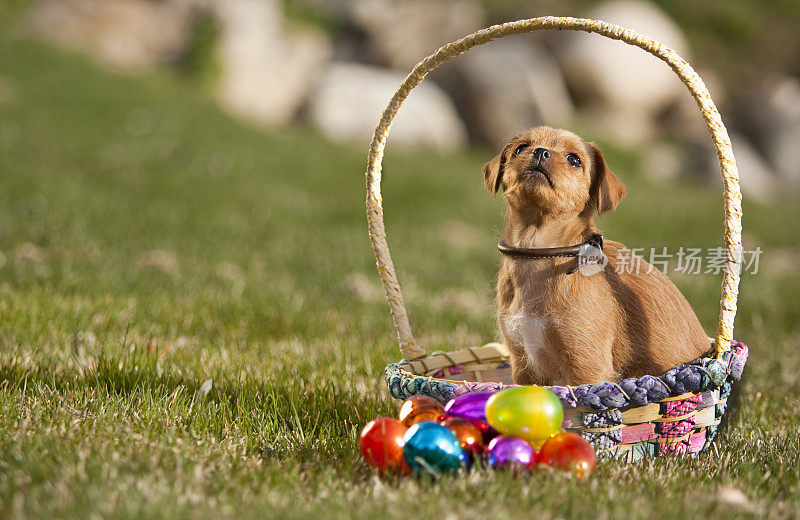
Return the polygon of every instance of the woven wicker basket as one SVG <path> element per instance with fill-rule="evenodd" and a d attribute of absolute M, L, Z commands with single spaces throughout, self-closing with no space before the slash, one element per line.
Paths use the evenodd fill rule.
<path fill-rule="evenodd" d="M 639 47 L 666 62 L 681 79 L 697 102 L 717 151 L 724 183 L 724 240 L 727 256 L 722 284 L 721 309 L 715 338 L 711 342 L 710 356 L 673 369 L 662 375 L 573 387 L 550 387 L 564 404 L 564 427 L 581 434 L 591 442 L 600 457 L 614 457 L 632 462 L 650 456 L 698 452 L 711 444 L 725 409 L 732 383 L 740 379 L 748 354 L 746 345 L 732 340 L 741 258 L 741 197 L 737 171 L 727 131 L 705 85 L 689 64 L 671 49 L 630 29 L 595 20 L 554 17 L 543 17 L 495 25 L 444 46 L 417 64 L 399 87 L 386 108 L 375 131 L 368 157 L 366 205 L 371 242 L 404 359 L 385 368 L 385 379 L 392 396 L 401 400 L 415 394 L 428 395 L 444 402 L 464 393 L 497 389 L 513 385 L 506 347 L 496 343 L 430 355 L 414 340 L 386 240 L 380 186 L 383 153 L 392 121 L 410 92 L 432 69 L 474 47 L 504 36 L 541 30 L 576 30 L 594 33 Z"/>

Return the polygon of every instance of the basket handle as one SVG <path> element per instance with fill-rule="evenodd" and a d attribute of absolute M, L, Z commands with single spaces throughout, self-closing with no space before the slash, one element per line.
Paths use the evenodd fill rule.
<path fill-rule="evenodd" d="M 730 348 L 737 305 L 741 253 L 741 196 L 738 173 L 729 136 L 718 111 L 703 81 L 690 65 L 672 49 L 631 29 L 596 20 L 565 17 L 540 17 L 501 24 L 482 29 L 459 40 L 445 45 L 417 64 L 400 85 L 384 111 L 374 133 L 369 152 L 366 179 L 367 194 L 366 205 L 370 238 L 378 268 L 399 340 L 401 353 L 405 359 L 416 359 L 426 355 L 426 350 L 415 343 L 386 239 L 380 188 L 383 155 L 392 121 L 413 88 L 420 84 L 428 73 L 443 63 L 474 47 L 508 35 L 544 30 L 576 30 L 594 33 L 638 47 L 666 62 L 680 78 L 695 99 L 706 124 L 717 152 L 724 184 L 724 241 L 727 255 L 721 290 L 720 312 L 714 347 L 715 356 L 720 357 Z"/>

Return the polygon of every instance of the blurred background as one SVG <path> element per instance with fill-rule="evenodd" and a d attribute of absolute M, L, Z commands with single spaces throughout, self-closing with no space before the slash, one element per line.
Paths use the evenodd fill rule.
<path fill-rule="evenodd" d="M 311 516 L 353 518 L 497 516 L 515 518 L 534 510 L 546 517 L 715 517 L 728 512 L 715 506 L 717 483 L 741 487 L 769 515 L 798 510 L 798 442 L 800 398 L 800 268 L 800 6 L 797 0 L 679 0 L 591 2 L 580 0 L 0 0 L 0 515 L 36 518 L 247 518 Z M 367 471 L 358 457 L 358 433 L 368 419 L 398 411 L 383 383 L 383 368 L 401 357 L 368 240 L 364 209 L 366 152 L 380 113 L 411 66 L 441 45 L 489 24 L 542 15 L 590 16 L 630 26 L 677 49 L 703 76 L 732 136 L 744 194 L 743 248 L 764 250 L 757 273 L 751 265 L 742 276 L 735 337 L 751 346 L 739 418 L 718 455 L 683 462 L 612 469 L 590 486 L 567 486 L 562 479 L 466 481 L 427 492 L 409 478 L 395 491 Z M 494 300 L 503 204 L 484 190 L 481 168 L 516 131 L 541 124 L 566 127 L 601 145 L 608 163 L 629 189 L 620 207 L 598 221 L 606 236 L 644 250 L 721 247 L 723 211 L 718 163 L 695 102 L 667 66 L 641 51 L 593 34 L 547 32 L 512 36 L 473 49 L 438 69 L 411 93 L 392 129 L 384 162 L 383 191 L 389 241 L 415 338 L 430 351 L 464 348 L 497 339 Z M 720 296 L 720 272 L 679 273 L 674 258 L 668 274 L 692 305 L 707 333 L 716 331 Z"/>
<path fill-rule="evenodd" d="M 71 298 L 89 291 L 96 306 L 114 295 L 118 322 L 77 323 L 85 333 L 175 344 L 176 337 L 236 341 L 243 337 L 283 341 L 287 335 L 309 336 L 309 320 L 320 319 L 319 335 L 332 335 L 331 324 L 349 312 L 372 316 L 352 330 L 353 342 L 392 336 L 366 233 L 363 210 L 365 153 L 381 111 L 412 66 L 443 44 L 496 22 L 553 14 L 598 18 L 634 28 L 671 46 L 692 63 L 707 84 L 731 133 L 745 199 L 744 250 L 766 250 L 761 267 L 783 295 L 796 268 L 800 232 L 788 225 L 800 209 L 800 3 L 793 0 L 626 1 L 542 0 L 3 0 L 0 13 L 0 283 L 26 291 Z M 717 158 L 694 100 L 667 65 L 638 49 L 595 35 L 564 31 L 510 36 L 475 48 L 434 71 L 411 95 L 392 126 L 384 168 L 387 228 L 406 297 L 425 343 L 448 348 L 459 343 L 481 343 L 493 337 L 493 281 L 502 205 L 483 190 L 480 168 L 516 132 L 540 124 L 565 127 L 601 144 L 609 164 L 630 188 L 620 211 L 602 217 L 601 229 L 632 247 L 655 248 L 712 248 L 721 245 L 722 200 Z M 710 332 L 715 328 L 718 272 L 689 276 L 669 271 Z M 762 301 L 772 315 L 786 297 L 763 290 Z M 11 343 L 38 345 L 39 330 L 32 325 L 29 338 L 18 337 Z M 209 331 L 208 315 L 224 322 Z M 197 305 L 208 305 L 205 319 L 197 316 Z M 768 329 L 756 312 L 751 325 Z M 36 310 L 47 320 L 56 310 Z"/>
<path fill-rule="evenodd" d="M 399 82 L 415 63 L 442 45 L 484 26 L 508 20 L 552 14 L 586 16 L 629 26 L 668 44 L 693 64 L 707 83 L 732 134 L 745 196 L 763 203 L 772 201 L 780 191 L 800 189 L 800 21 L 800 3 L 792 0 L 656 1 L 386 0 L 4 0 L 6 17 L 15 20 L 18 29 L 72 50 L 88 54 L 104 65 L 133 75 L 165 68 L 206 89 L 229 114 L 268 129 L 304 124 L 328 139 L 366 147 L 379 114 Z M 658 182 L 671 182 L 688 175 L 710 183 L 719 177 L 715 157 L 694 103 L 673 73 L 663 64 L 638 50 L 594 35 L 550 32 L 509 38 L 473 50 L 436 71 L 412 96 L 393 127 L 391 145 L 451 151 L 476 146 L 493 150 L 519 130 L 538 124 L 561 125 L 632 151 L 642 173 Z"/>

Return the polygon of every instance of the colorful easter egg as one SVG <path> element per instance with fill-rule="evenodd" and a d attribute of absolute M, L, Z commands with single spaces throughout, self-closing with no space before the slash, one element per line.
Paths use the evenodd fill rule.
<path fill-rule="evenodd" d="M 413 395 L 405 401 L 401 407 L 398 418 L 406 427 L 410 427 L 417 423 L 425 421 L 431 421 L 436 422 L 444 416 L 444 408 L 441 403 L 430 397 L 422 395 Z"/>
<path fill-rule="evenodd" d="M 572 472 L 579 476 L 589 475 L 596 468 L 596 454 L 588 441 L 578 434 L 570 432 L 562 432 L 548 439 L 543 445 L 540 458 L 542 463 L 552 466 L 557 469 Z"/>
<path fill-rule="evenodd" d="M 454 433 L 438 423 L 429 421 L 422 421 L 409 428 L 404 437 L 405 444 L 403 449 L 404 457 L 409 467 L 417 473 L 425 473 L 437 476 L 443 473 L 454 472 L 468 464 L 467 456 Z"/>
<path fill-rule="evenodd" d="M 480 421 L 486 423 L 486 402 L 495 392 L 484 391 L 486 392 L 470 392 L 457 397 L 449 401 L 444 408 L 445 412 L 449 415 L 456 416 L 472 420 Z"/>
<path fill-rule="evenodd" d="M 525 440 L 521 438 L 501 435 L 493 439 L 489 444 L 486 450 L 489 465 L 498 468 L 512 468 L 516 469 L 529 468 L 536 460 L 536 450 Z"/>
<path fill-rule="evenodd" d="M 539 447 L 550 437 L 560 431 L 563 417 L 563 409 L 560 401 L 556 395 L 544 387 L 532 386 L 521 386 L 502 390 L 491 396 L 486 403 L 486 416 L 490 425 L 504 435 L 520 437 L 526 439 L 535 447 Z"/>
<path fill-rule="evenodd" d="M 486 417 L 486 402 L 495 392 L 486 391 L 484 392 L 472 392 L 457 397 L 448 402 L 445 408 L 445 413 L 449 416 L 454 416 L 463 418 L 468 420 L 478 428 L 483 435 L 484 443 L 488 443 L 493 438 L 497 436 L 498 432 L 488 424 Z"/>
<path fill-rule="evenodd" d="M 406 472 L 410 471 L 403 456 L 403 449 L 404 443 L 403 438 L 408 429 L 398 420 L 387 417 L 380 417 L 368 423 L 363 429 L 360 436 L 360 449 L 368 465 L 378 468 L 382 472 L 393 471 Z"/>
<path fill-rule="evenodd" d="M 462 449 L 468 454 L 479 455 L 483 452 L 485 447 L 482 433 L 478 427 L 468 420 L 460 417 L 449 417 L 439 422 L 455 435 L 459 442 Z"/>

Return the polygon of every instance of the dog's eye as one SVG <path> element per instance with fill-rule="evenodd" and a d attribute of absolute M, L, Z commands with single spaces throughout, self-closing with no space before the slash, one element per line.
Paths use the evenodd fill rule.
<path fill-rule="evenodd" d="M 568 164 L 569 163 L 573 168 L 577 168 L 580 167 L 582 163 L 580 159 L 576 154 L 572 153 L 571 153 L 567 155 Z"/>
<path fill-rule="evenodd" d="M 515 148 L 514 155 L 518 155 L 523 151 L 530 146 L 528 143 L 522 143 L 524 144 L 520 144 L 516 149 Z"/>

